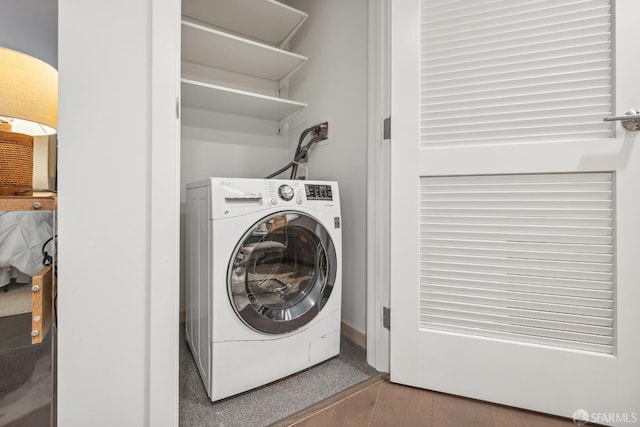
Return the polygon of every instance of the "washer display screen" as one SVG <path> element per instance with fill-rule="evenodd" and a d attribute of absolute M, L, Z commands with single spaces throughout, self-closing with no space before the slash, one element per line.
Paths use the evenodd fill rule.
<path fill-rule="evenodd" d="M 332 189 L 330 185 L 305 184 L 305 188 L 307 200 L 326 200 L 333 201 Z"/>

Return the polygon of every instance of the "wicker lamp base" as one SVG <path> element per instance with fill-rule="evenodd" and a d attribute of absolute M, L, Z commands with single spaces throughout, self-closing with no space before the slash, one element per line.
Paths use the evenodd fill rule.
<path fill-rule="evenodd" d="M 33 170 L 33 136 L 0 130 L 0 196 L 21 195 L 32 195 Z"/>

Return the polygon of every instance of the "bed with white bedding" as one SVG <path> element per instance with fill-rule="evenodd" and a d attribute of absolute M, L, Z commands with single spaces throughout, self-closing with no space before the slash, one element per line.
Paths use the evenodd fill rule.
<path fill-rule="evenodd" d="M 7 285 L 13 279 L 20 283 L 27 283 L 31 281 L 31 277 L 40 271 L 43 267 L 43 259 L 42 248 L 46 241 L 53 237 L 53 213 L 49 211 L 0 211 L 0 288 Z M 47 251 L 52 254 L 54 245 L 50 241 L 47 245 Z"/>

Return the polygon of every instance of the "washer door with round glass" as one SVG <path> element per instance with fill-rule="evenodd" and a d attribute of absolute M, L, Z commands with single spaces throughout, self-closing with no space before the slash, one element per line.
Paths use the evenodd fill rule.
<path fill-rule="evenodd" d="M 264 218 L 251 227 L 238 244 L 231 258 L 228 273 L 228 284 L 230 299 L 236 313 L 245 324 L 254 330 L 270 334 L 280 334 L 294 331 L 311 321 L 320 311 L 329 299 L 335 282 L 337 262 L 334 245 L 325 228 L 313 217 L 297 211 L 282 211 Z"/>

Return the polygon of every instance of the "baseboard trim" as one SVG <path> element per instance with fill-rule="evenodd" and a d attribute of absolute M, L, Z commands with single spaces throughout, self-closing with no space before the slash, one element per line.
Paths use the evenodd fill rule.
<path fill-rule="evenodd" d="M 366 334 L 360 331 L 351 325 L 342 320 L 341 325 L 341 331 L 342 335 L 353 342 L 360 347 L 366 350 Z"/>

